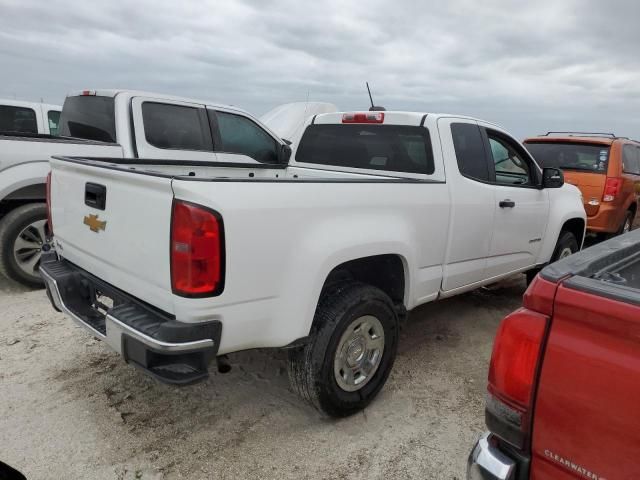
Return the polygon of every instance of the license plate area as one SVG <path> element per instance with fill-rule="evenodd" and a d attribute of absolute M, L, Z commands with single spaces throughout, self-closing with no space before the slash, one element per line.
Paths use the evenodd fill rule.
<path fill-rule="evenodd" d="M 114 307 L 114 299 L 103 292 L 99 290 L 95 289 L 93 294 L 94 296 L 92 306 L 95 310 L 105 316 L 107 315 L 108 311 Z"/>

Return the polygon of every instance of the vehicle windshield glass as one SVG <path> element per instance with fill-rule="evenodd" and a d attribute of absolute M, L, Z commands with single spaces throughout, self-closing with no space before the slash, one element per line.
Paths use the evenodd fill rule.
<path fill-rule="evenodd" d="M 309 125 L 303 135 L 296 153 L 296 162 L 328 165 L 342 167 L 422 174 L 431 174 L 435 171 L 429 131 L 425 127 L 396 125 L 338 124 Z"/>
<path fill-rule="evenodd" d="M 570 143 L 542 142 L 526 142 L 525 146 L 541 166 L 572 170 L 586 171 L 598 173 L 606 173 L 609 155 L 609 145 L 602 145 L 568 142 Z"/>
<path fill-rule="evenodd" d="M 116 142 L 115 121 L 114 102 L 114 98 L 110 97 L 86 95 L 87 96 L 75 96 L 69 97 L 65 100 L 61 116 L 59 129 L 60 135 L 92 140 L 108 142 Z"/>

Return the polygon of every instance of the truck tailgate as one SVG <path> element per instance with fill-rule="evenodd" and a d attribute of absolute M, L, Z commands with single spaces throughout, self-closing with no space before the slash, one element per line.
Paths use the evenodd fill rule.
<path fill-rule="evenodd" d="M 636 231 L 590 248 L 568 259 L 564 264 L 573 264 L 574 269 L 558 267 L 554 275 L 565 278 L 557 289 L 551 326 L 541 370 L 534 417 L 532 471 L 536 472 L 535 478 L 621 478 L 640 478 L 640 466 L 636 459 L 640 446 L 640 278 L 640 231 Z"/>
<path fill-rule="evenodd" d="M 52 159 L 51 197 L 53 229 L 58 250 L 64 258 L 95 276 L 168 313 L 173 313 L 170 272 L 169 252 L 172 193 L 171 178 L 141 174 L 93 166 L 85 163 Z M 100 205 L 104 194 L 104 207 Z"/>

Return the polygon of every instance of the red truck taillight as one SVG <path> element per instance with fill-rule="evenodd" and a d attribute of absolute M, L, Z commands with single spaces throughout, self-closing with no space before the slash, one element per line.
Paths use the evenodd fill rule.
<path fill-rule="evenodd" d="M 603 196 L 603 202 L 609 202 L 614 201 L 616 197 L 620 192 L 623 182 L 621 178 L 615 177 L 608 177 L 606 180 Z"/>
<path fill-rule="evenodd" d="M 218 213 L 207 208 L 186 202 L 175 200 L 172 208 L 171 231 L 171 273 L 172 289 L 175 294 L 188 297 L 196 297 L 215 296 L 222 292 L 224 285 L 224 235 L 222 219 Z"/>
<path fill-rule="evenodd" d="M 51 210 L 51 172 L 49 172 L 46 178 L 46 197 L 47 219 L 47 223 L 49 232 L 48 233 L 49 235 L 53 235 L 53 228 Z"/>
<path fill-rule="evenodd" d="M 486 416 L 487 425 L 494 434 L 516 447 L 523 448 L 530 429 L 531 417 L 535 388 L 541 361 L 542 345 L 546 336 L 549 320 L 547 316 L 522 307 L 508 316 L 502 321 L 495 338 L 489 372 L 488 393 Z"/>

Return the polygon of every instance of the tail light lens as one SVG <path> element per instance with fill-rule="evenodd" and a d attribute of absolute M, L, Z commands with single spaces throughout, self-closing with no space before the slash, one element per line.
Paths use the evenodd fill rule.
<path fill-rule="evenodd" d="M 224 235 L 222 219 L 218 213 L 200 206 L 180 201 L 174 201 L 173 206 L 171 226 L 171 276 L 173 292 L 178 295 L 190 297 L 216 296 L 222 292 L 224 285 Z"/>
<path fill-rule="evenodd" d="M 342 119 L 342 123 L 360 123 L 379 124 L 383 124 L 385 116 L 383 112 L 361 112 L 359 113 L 344 113 Z"/>
<path fill-rule="evenodd" d="M 547 316 L 527 309 L 521 308 L 504 319 L 498 330 L 494 344 L 489 373 L 488 390 L 489 394 L 487 403 L 486 418 L 489 429 L 500 438 L 519 448 L 523 448 L 530 426 L 530 417 L 540 362 L 542 344 L 546 335 L 549 320 Z"/>
<path fill-rule="evenodd" d="M 46 196 L 47 218 L 47 222 L 49 233 L 49 235 L 53 235 L 53 228 L 51 210 L 51 172 L 49 172 L 46 178 Z"/>
<path fill-rule="evenodd" d="M 603 202 L 609 202 L 613 201 L 620 192 L 622 185 L 622 179 L 615 177 L 608 177 L 606 181 L 605 186 L 603 197 Z"/>

